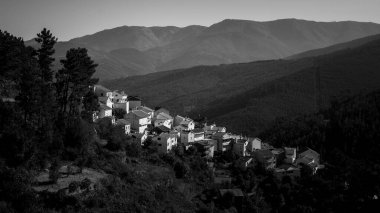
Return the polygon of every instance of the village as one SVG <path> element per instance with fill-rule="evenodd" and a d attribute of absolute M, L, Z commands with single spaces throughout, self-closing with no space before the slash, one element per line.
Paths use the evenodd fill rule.
<path fill-rule="evenodd" d="M 256 162 L 260 163 L 267 171 L 273 172 L 274 176 L 280 179 L 285 176 L 295 178 L 301 176 L 301 167 L 306 166 L 311 171 L 312 175 L 316 174 L 318 170 L 324 168 L 324 165 L 320 164 L 320 154 L 314 150 L 307 147 L 302 148 L 290 147 L 274 147 L 258 138 L 243 137 L 237 134 L 229 133 L 226 128 L 200 121 L 195 121 L 189 117 L 178 115 L 171 115 L 168 109 L 157 107 L 153 109 L 145 106 L 140 98 L 135 96 L 128 96 L 124 91 L 112 91 L 100 85 L 96 85 L 93 89 L 99 100 L 100 110 L 93 113 L 93 121 L 95 122 L 100 119 L 105 118 L 110 118 L 113 125 L 118 126 L 124 130 L 126 135 L 130 136 L 134 142 L 142 146 L 148 140 L 155 141 L 158 145 L 158 152 L 163 154 L 171 152 L 176 146 L 183 146 L 185 150 L 193 146 L 197 147 L 197 150 L 202 150 L 202 156 L 208 160 L 210 168 L 213 171 L 215 184 L 231 183 L 231 176 L 230 172 L 225 165 L 219 168 L 213 162 L 214 155 L 219 155 L 225 152 L 232 152 L 240 158 L 238 160 L 240 168 L 245 169 L 252 166 Z M 114 109 L 121 109 L 126 112 L 122 118 L 116 118 L 113 114 Z M 225 189 L 224 192 L 230 191 L 238 196 L 242 194 L 239 189 Z"/>

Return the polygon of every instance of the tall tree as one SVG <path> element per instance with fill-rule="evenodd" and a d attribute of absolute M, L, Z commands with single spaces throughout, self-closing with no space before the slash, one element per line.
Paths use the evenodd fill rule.
<path fill-rule="evenodd" d="M 53 85 L 53 70 L 52 68 L 54 60 L 53 54 L 55 53 L 54 46 L 57 42 L 57 38 L 53 36 L 51 32 L 45 28 L 41 32 L 37 34 L 37 38 L 35 39 L 39 44 L 40 46 L 36 53 L 37 59 L 39 76 L 40 96 L 38 101 L 39 105 L 38 133 L 40 145 L 39 148 L 40 154 L 45 155 L 50 152 L 48 149 L 52 147 L 54 136 L 54 123 L 56 118 L 55 103 L 56 102 L 55 97 Z"/>
<path fill-rule="evenodd" d="M 73 48 L 67 51 L 65 59 L 61 60 L 63 67 L 56 75 L 57 81 L 56 85 L 59 99 L 60 109 L 61 113 L 66 114 L 71 117 L 79 117 L 82 106 L 82 102 L 87 104 L 83 105 L 89 109 L 93 108 L 92 101 L 90 100 L 92 96 L 87 93 L 91 92 L 93 85 L 99 81 L 91 76 L 95 73 L 97 64 L 94 63 L 88 55 L 86 48 Z"/>

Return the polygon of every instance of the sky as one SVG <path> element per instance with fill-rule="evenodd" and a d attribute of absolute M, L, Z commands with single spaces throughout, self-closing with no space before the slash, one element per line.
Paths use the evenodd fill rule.
<path fill-rule="evenodd" d="M 286 18 L 293 18 L 317 21 L 343 21 L 348 20 L 380 23 L 380 0 L 0 0 L 0 29 L 28 40 L 32 38 L 45 27 L 51 30 L 53 34 L 62 42 L 73 38 L 95 33 L 99 31 L 125 25 L 130 26 L 178 26 L 199 25 L 208 26 L 226 19 L 240 19 L 260 21 L 267 21 Z"/>

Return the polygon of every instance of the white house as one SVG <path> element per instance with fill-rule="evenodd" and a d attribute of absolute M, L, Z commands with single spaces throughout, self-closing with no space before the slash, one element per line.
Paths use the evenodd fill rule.
<path fill-rule="evenodd" d="M 208 126 L 206 123 L 205 125 L 203 129 L 204 129 L 206 135 L 212 135 L 218 132 L 226 132 L 226 128 L 224 127 L 217 127 L 215 123 Z"/>
<path fill-rule="evenodd" d="M 154 115 L 155 113 L 154 117 L 155 116 L 161 113 L 162 112 L 168 115 L 170 115 L 170 111 L 165 108 L 161 107 L 156 107 L 155 110 Z"/>
<path fill-rule="evenodd" d="M 194 142 L 194 133 L 191 131 L 183 131 L 183 133 L 182 131 L 180 135 L 181 143 L 182 143 L 187 146 L 188 145 Z"/>
<path fill-rule="evenodd" d="M 112 96 L 113 108 L 117 108 L 124 109 L 128 115 L 129 111 L 129 104 L 128 97 L 123 90 L 120 94 L 118 91 L 114 91 L 113 93 L 112 91 Z"/>
<path fill-rule="evenodd" d="M 116 90 L 112 92 L 112 101 L 115 103 L 123 103 L 128 101 L 128 98 L 127 93 L 126 95 L 124 91 L 119 92 L 119 91 Z"/>
<path fill-rule="evenodd" d="M 234 153 L 241 157 L 246 156 L 247 147 L 248 143 L 248 140 L 240 139 L 235 142 L 237 143 L 234 143 L 233 148 Z"/>
<path fill-rule="evenodd" d="M 200 141 L 205 139 L 204 135 L 205 137 L 204 130 L 202 129 L 197 129 L 199 128 L 192 130 L 194 134 L 194 141 Z"/>
<path fill-rule="evenodd" d="M 262 143 L 260 139 L 258 138 L 248 138 L 248 146 L 247 150 L 251 152 L 253 152 L 253 151 L 262 149 Z"/>
<path fill-rule="evenodd" d="M 284 147 L 285 153 L 285 157 L 284 162 L 289 164 L 293 164 L 295 162 L 296 158 L 296 148 L 294 148 Z"/>
<path fill-rule="evenodd" d="M 170 133 L 161 133 L 161 134 L 152 138 L 153 141 L 157 142 L 158 146 L 158 151 L 161 153 L 167 153 L 174 148 L 177 144 L 177 138 L 176 134 Z"/>
<path fill-rule="evenodd" d="M 107 106 L 112 109 L 113 107 L 113 103 L 111 98 L 107 97 L 98 97 L 99 103 L 103 104 Z"/>
<path fill-rule="evenodd" d="M 193 120 L 189 118 L 185 117 L 187 118 L 177 115 L 174 120 L 174 127 L 177 131 L 188 130 L 193 130 L 195 128 L 195 124 Z"/>
<path fill-rule="evenodd" d="M 111 108 L 108 106 L 102 103 L 100 103 L 99 112 L 98 116 L 97 116 L 98 118 L 111 117 L 112 115 L 112 108 Z"/>
<path fill-rule="evenodd" d="M 130 134 L 131 130 L 131 123 L 128 121 L 124 119 L 119 119 L 116 121 L 116 125 L 117 125 L 121 126 L 127 135 Z"/>
<path fill-rule="evenodd" d="M 132 139 L 132 140 L 140 145 L 143 145 L 146 140 L 148 137 L 147 131 L 142 132 L 144 133 L 131 133 Z"/>
<path fill-rule="evenodd" d="M 313 160 L 313 162 L 318 163 L 319 163 L 320 155 L 315 151 L 309 148 L 305 148 L 307 149 L 302 151 L 299 153 L 299 158 L 308 158 Z"/>
<path fill-rule="evenodd" d="M 162 126 L 162 125 L 165 126 L 170 129 L 172 128 L 173 120 L 173 118 L 169 115 L 164 112 L 160 112 L 160 113 L 154 115 L 153 122 L 153 123 L 155 127 Z"/>
<path fill-rule="evenodd" d="M 229 134 L 224 132 L 218 132 L 213 135 L 212 134 L 212 139 L 215 139 L 217 142 L 217 150 L 220 152 L 222 152 L 230 149 L 231 147 L 230 148 L 231 139 Z"/>
<path fill-rule="evenodd" d="M 203 150 L 202 156 L 206 158 L 212 158 L 214 157 L 215 145 L 216 141 L 212 139 L 204 139 L 206 140 L 201 140 L 194 143 L 194 146 L 197 147 L 198 151 Z"/>
<path fill-rule="evenodd" d="M 129 105 L 130 110 L 136 109 L 137 107 L 141 106 L 141 99 L 139 97 L 135 96 L 128 96 L 127 101 L 128 99 Z"/>
<path fill-rule="evenodd" d="M 140 110 L 150 115 L 150 119 L 152 119 L 154 115 L 154 110 L 146 106 L 137 106 L 136 109 L 139 110 Z"/>
<path fill-rule="evenodd" d="M 131 123 L 131 128 L 139 133 L 145 133 L 143 132 L 147 129 L 147 125 L 151 123 L 150 116 L 150 115 L 140 110 L 134 110 L 129 113 L 125 115 L 125 119 Z"/>
<path fill-rule="evenodd" d="M 101 85 L 94 85 L 94 93 L 99 97 L 106 97 L 111 96 L 109 95 L 113 93 L 108 89 Z"/>

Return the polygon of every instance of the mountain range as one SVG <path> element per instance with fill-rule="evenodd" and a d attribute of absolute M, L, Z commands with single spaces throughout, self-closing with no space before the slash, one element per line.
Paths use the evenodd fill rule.
<path fill-rule="evenodd" d="M 380 88 L 380 35 L 376 35 L 318 50 L 311 53 L 307 52 L 288 59 L 282 59 L 212 66 L 199 66 L 186 69 L 167 71 L 140 76 L 136 76 L 105 82 L 105 86 L 114 89 L 122 89 L 131 95 L 140 95 L 147 106 L 161 106 L 170 109 L 173 114 L 185 114 L 195 117 L 199 115 L 207 117 L 210 122 L 214 121 L 221 125 L 225 125 L 229 130 L 249 135 L 254 135 L 262 130 L 277 117 L 286 116 L 294 116 L 306 113 L 315 112 L 328 106 L 334 97 L 338 97 L 371 91 Z"/>
<path fill-rule="evenodd" d="M 248 62 L 262 60 L 278 59 L 288 57 L 306 51 L 329 46 L 380 33 L 380 24 L 348 21 L 340 22 L 320 22 L 292 19 L 286 19 L 262 22 L 243 20 L 226 19 L 209 27 L 194 25 L 181 28 L 172 26 L 164 27 L 125 26 L 101 31 L 94 34 L 72 39 L 64 42 L 59 42 L 56 46 L 56 59 L 64 58 L 66 50 L 73 47 L 84 47 L 88 49 L 89 54 L 99 65 L 95 75 L 102 80 L 106 80 L 145 74 L 174 69 L 187 68 L 200 65 L 213 65 Z M 34 45 L 32 41 L 27 41 L 26 45 Z"/>

